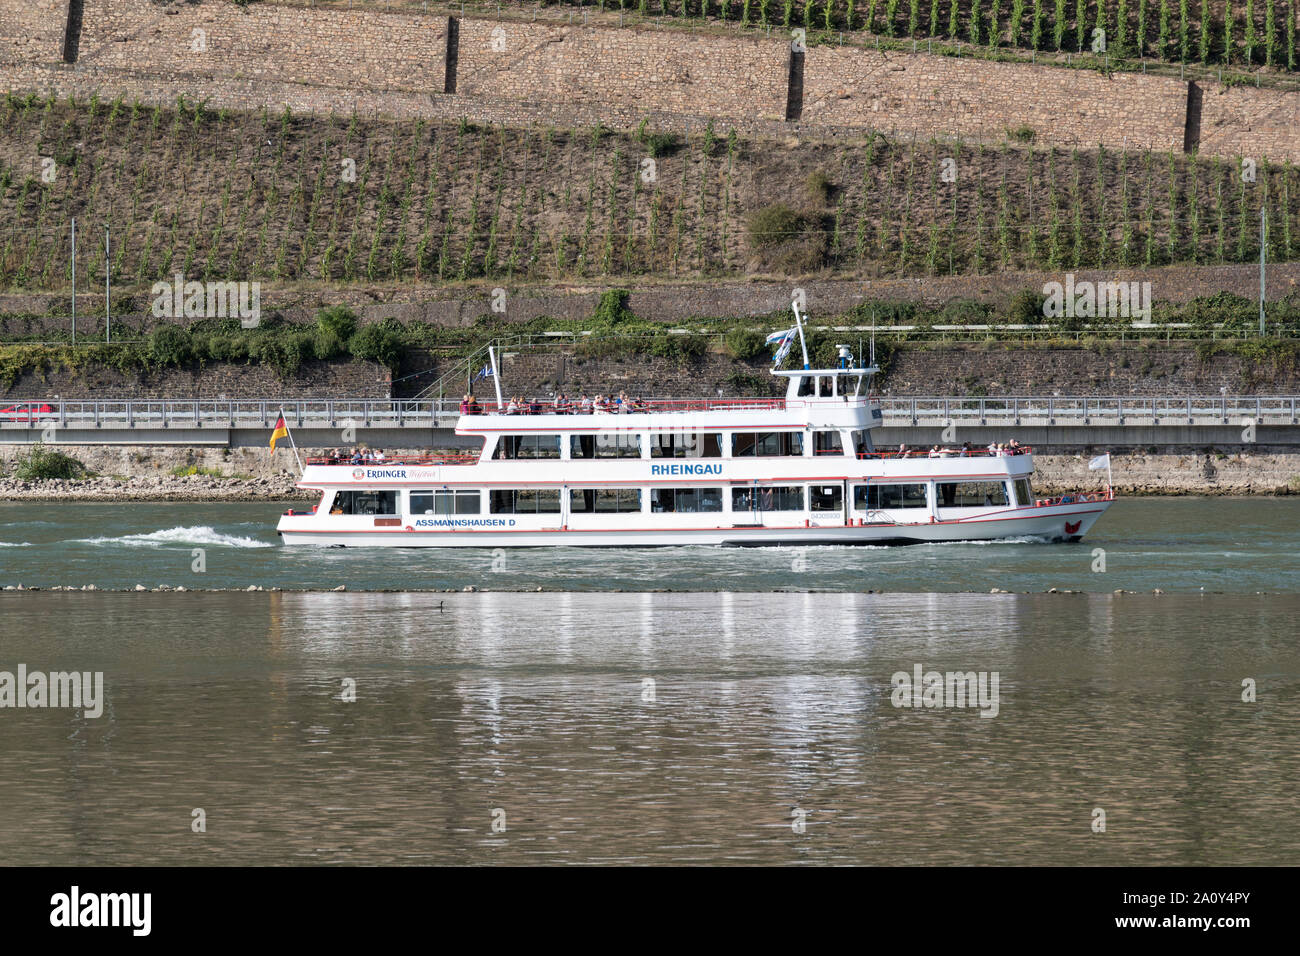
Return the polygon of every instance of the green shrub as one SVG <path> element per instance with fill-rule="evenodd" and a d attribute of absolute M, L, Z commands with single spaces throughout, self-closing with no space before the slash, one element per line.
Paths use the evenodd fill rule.
<path fill-rule="evenodd" d="M 724 335 L 724 342 L 728 353 L 734 358 L 744 361 L 765 357 L 767 350 L 766 340 L 763 334 L 754 330 L 737 327 L 730 330 Z"/>
<path fill-rule="evenodd" d="M 777 203 L 758 210 L 749 217 L 748 232 L 750 244 L 765 264 L 786 274 L 797 275 L 816 271 L 824 266 L 827 258 L 828 240 L 824 222 L 819 215 L 802 213 L 783 203 Z"/>
<path fill-rule="evenodd" d="M 391 369 L 396 369 L 402 350 L 402 340 L 398 334 L 378 324 L 372 324 L 363 327 L 351 337 L 347 346 L 348 350 L 355 358 L 379 362 Z"/>
<path fill-rule="evenodd" d="M 1045 317 L 1043 308 L 1044 297 L 1041 292 L 1030 289 L 1025 289 L 1015 294 L 1008 304 L 1006 311 L 1006 320 L 1008 324 L 1034 324 L 1041 323 Z"/>
<path fill-rule="evenodd" d="M 974 300 L 963 300 L 950 301 L 944 305 L 940 312 L 938 319 L 939 324 L 952 325 L 980 325 L 988 323 L 990 314 L 989 308 L 984 304 Z"/>
<path fill-rule="evenodd" d="M 281 334 L 283 335 L 261 337 L 250 344 L 249 354 L 251 358 L 271 367 L 282 377 L 289 377 L 297 373 L 307 352 L 309 336 L 300 334 Z"/>
<path fill-rule="evenodd" d="M 825 173 L 819 170 L 813 170 L 807 177 L 805 181 L 805 188 L 810 202 L 817 207 L 825 207 L 829 203 L 833 188 L 831 183 Z"/>
<path fill-rule="evenodd" d="M 347 350 L 346 341 L 333 331 L 324 329 L 318 329 L 311 335 L 311 350 L 314 358 L 318 360 L 328 360 L 344 354 Z"/>
<path fill-rule="evenodd" d="M 631 293 L 625 289 L 610 289 L 602 293 L 596 308 L 591 317 L 591 321 L 601 326 L 613 326 L 636 321 L 637 317 L 627 306 L 627 300 Z"/>
<path fill-rule="evenodd" d="M 79 461 L 65 454 L 48 449 L 40 442 L 36 442 L 26 455 L 19 455 L 15 460 L 14 476 L 21 481 L 52 480 L 70 480 L 85 477 L 88 473 L 84 465 Z"/>
<path fill-rule="evenodd" d="M 187 330 L 178 325 L 161 325 L 150 334 L 148 352 L 151 360 L 160 364 L 178 366 L 185 364 L 193 357 L 193 349 L 191 337 Z"/>
<path fill-rule="evenodd" d="M 802 235 L 805 224 L 805 217 L 787 204 L 777 203 L 759 210 L 751 215 L 748 224 L 749 235 L 752 245 L 758 250 L 770 249 L 789 241 L 796 240 Z"/>
<path fill-rule="evenodd" d="M 331 334 L 341 342 L 346 342 L 354 335 L 357 329 L 357 316 L 347 305 L 335 305 L 323 309 L 318 312 L 316 323 L 317 330 L 321 333 Z"/>

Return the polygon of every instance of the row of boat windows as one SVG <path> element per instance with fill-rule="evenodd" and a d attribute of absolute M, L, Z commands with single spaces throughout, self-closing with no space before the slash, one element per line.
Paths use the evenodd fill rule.
<path fill-rule="evenodd" d="M 725 493 L 721 487 L 685 488 L 568 488 L 570 513 L 641 513 L 647 500 L 651 512 L 722 512 Z M 824 485 L 775 485 L 731 487 L 731 512 L 842 511 L 843 484 Z M 1011 505 L 1010 488 L 1013 484 L 1017 502 L 1023 506 L 1033 501 L 1029 479 L 1018 479 L 1010 483 L 991 481 L 938 482 L 934 483 L 936 507 L 986 507 Z M 923 509 L 930 506 L 926 483 L 871 484 L 852 485 L 853 506 L 856 511 Z M 524 489 L 493 489 L 486 492 L 489 514 L 560 513 L 562 488 L 528 488 Z M 409 513 L 413 515 L 472 515 L 482 513 L 483 495 L 479 490 L 409 491 Z M 399 492 L 394 490 L 336 491 L 330 513 L 346 515 L 399 515 Z"/>
<path fill-rule="evenodd" d="M 610 433 L 568 436 L 568 455 L 569 459 L 643 458 L 643 446 L 648 448 L 650 458 L 721 458 L 727 445 L 721 432 L 657 433 L 646 436 L 635 433 Z M 732 433 L 730 437 L 730 457 L 802 457 L 805 452 L 805 437 L 802 431 Z M 561 459 L 565 436 L 557 434 L 499 435 L 493 455 L 494 459 Z M 812 451 L 817 455 L 844 453 L 840 432 L 827 430 L 812 432 Z M 860 431 L 854 444 L 863 444 Z"/>

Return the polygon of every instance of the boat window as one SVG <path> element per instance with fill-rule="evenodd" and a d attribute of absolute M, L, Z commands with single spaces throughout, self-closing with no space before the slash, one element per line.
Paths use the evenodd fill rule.
<path fill-rule="evenodd" d="M 638 512 L 642 510 L 642 489 L 630 488 L 612 489 L 608 488 L 592 489 L 582 489 L 576 488 L 571 490 L 570 509 L 571 513 L 615 513 Z"/>
<path fill-rule="evenodd" d="M 656 488 L 651 491 L 651 510 L 655 512 L 720 512 L 722 508 L 722 488 Z"/>
<path fill-rule="evenodd" d="M 450 490 L 428 491 L 410 491 L 410 514 L 417 515 L 480 514 L 481 498 L 479 490 Z"/>
<path fill-rule="evenodd" d="M 869 432 L 866 430 L 855 430 L 851 432 L 851 437 L 855 455 L 860 456 L 864 455 L 872 449 L 872 445 L 869 438 Z"/>
<path fill-rule="evenodd" d="M 1003 506 L 1009 504 L 1006 486 L 1004 482 L 971 482 L 937 482 L 935 486 L 937 504 L 942 507 L 982 507 Z"/>
<path fill-rule="evenodd" d="M 861 376 L 840 375 L 838 377 L 838 394 L 842 396 L 855 396 L 857 393 L 857 388 L 861 382 Z"/>
<path fill-rule="evenodd" d="M 1017 504 L 1024 506 L 1033 504 L 1034 500 L 1030 480 L 1026 478 L 1018 479 L 1014 481 Z"/>
<path fill-rule="evenodd" d="M 815 455 L 826 455 L 830 454 L 843 455 L 843 450 L 840 433 L 836 431 L 817 431 L 813 433 Z"/>
<path fill-rule="evenodd" d="M 926 485 L 922 483 L 910 483 L 906 484 L 888 484 L 854 485 L 854 510 L 885 510 L 927 507 Z"/>
<path fill-rule="evenodd" d="M 832 397 L 833 383 L 833 376 L 818 376 L 818 389 L 819 397 Z"/>
<path fill-rule="evenodd" d="M 797 394 L 800 397 L 814 396 L 815 392 L 815 384 L 814 377 L 806 375 L 800 377 L 799 388 Z"/>
<path fill-rule="evenodd" d="M 732 487 L 732 512 L 800 511 L 804 510 L 804 490 L 802 486 L 762 486 L 758 487 Z"/>
<path fill-rule="evenodd" d="M 570 459 L 615 458 L 641 458 L 641 435 L 634 433 L 615 432 L 592 435 L 570 435 Z"/>
<path fill-rule="evenodd" d="M 714 458 L 722 456 L 722 433 L 685 432 L 687 433 L 658 433 L 650 436 L 650 449 L 652 458 Z"/>
<path fill-rule="evenodd" d="M 490 511 L 494 514 L 560 513 L 560 490 L 554 489 L 495 489 L 490 492 Z"/>
<path fill-rule="evenodd" d="M 824 512 L 842 510 L 842 498 L 843 486 L 838 485 L 814 485 L 810 487 L 811 510 Z"/>
<path fill-rule="evenodd" d="M 397 492 L 393 490 L 344 490 L 337 492 L 331 511 L 332 514 L 354 515 L 397 515 Z"/>
<path fill-rule="evenodd" d="M 732 457 L 763 456 L 801 456 L 803 452 L 803 432 L 765 432 L 763 433 L 733 433 L 732 438 Z"/>
<path fill-rule="evenodd" d="M 503 435 L 499 436 L 494 459 L 557 459 L 561 457 L 561 436 L 557 434 L 529 434 L 527 435 Z"/>

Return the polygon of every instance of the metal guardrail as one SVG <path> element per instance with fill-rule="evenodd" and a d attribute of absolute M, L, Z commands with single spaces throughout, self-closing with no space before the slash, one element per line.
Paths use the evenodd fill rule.
<path fill-rule="evenodd" d="M 372 399 L 279 401 L 267 400 L 186 400 L 27 401 L 0 407 L 0 428 L 155 429 L 272 428 L 282 408 L 290 428 L 432 428 L 453 426 L 459 416 L 459 399 L 401 400 Z M 947 424 L 993 426 L 1236 425 L 1299 425 L 1300 396 L 1194 396 L 1177 398 L 1147 397 L 1029 397 L 975 398 L 947 397 L 879 398 L 884 426 L 942 426 Z M 710 400 L 683 399 L 681 408 L 694 409 Z"/>
<path fill-rule="evenodd" d="M 1005 426 L 1036 425 L 1110 426 L 1125 425 L 1227 425 L 1251 422 L 1257 425 L 1297 425 L 1298 397 L 1230 396 L 1157 397 L 1122 397 L 892 398 L 880 399 L 885 426 L 951 424 Z"/>

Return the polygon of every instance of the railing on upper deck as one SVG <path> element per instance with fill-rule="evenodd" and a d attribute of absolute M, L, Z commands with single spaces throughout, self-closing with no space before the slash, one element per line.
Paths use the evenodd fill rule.
<path fill-rule="evenodd" d="M 307 465 L 357 466 L 380 467 L 394 465 L 469 465 L 478 462 L 480 457 L 478 453 L 447 453 L 443 454 L 393 456 L 385 456 L 382 460 L 371 456 L 351 456 L 347 455 L 310 457 L 305 461 Z"/>
<path fill-rule="evenodd" d="M 501 408 L 494 402 L 476 402 L 466 408 L 462 402 L 459 410 L 462 414 L 479 415 L 505 414 L 510 415 L 593 414 L 668 413 L 718 411 L 783 410 L 792 404 L 782 397 L 738 398 L 711 398 L 652 400 L 633 399 L 625 403 L 606 401 L 600 404 L 571 401 L 557 406 L 554 401 L 523 403 L 512 409 L 509 404 Z"/>
<path fill-rule="evenodd" d="M 859 452 L 856 456 L 860 459 L 937 459 L 991 457 L 1013 457 L 1021 455 L 1033 455 L 1032 446 L 1020 445 L 1012 449 L 1001 451 L 993 451 L 985 447 L 966 449 L 943 449 L 937 454 L 932 454 L 929 449 L 919 448 L 909 449 L 905 452 L 884 450 L 872 452 Z"/>

